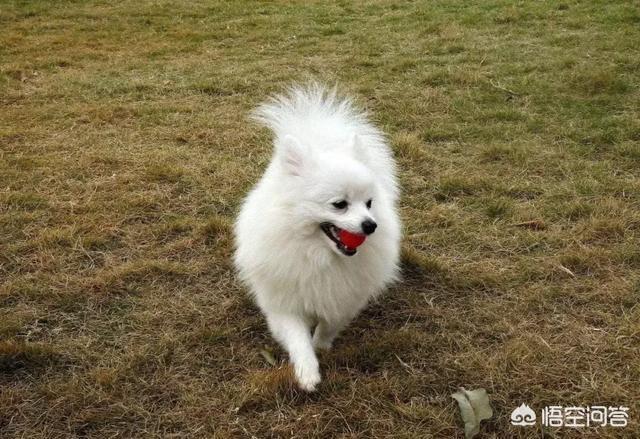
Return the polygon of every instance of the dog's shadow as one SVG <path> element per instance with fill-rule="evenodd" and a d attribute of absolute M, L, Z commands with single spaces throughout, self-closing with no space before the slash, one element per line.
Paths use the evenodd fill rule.
<path fill-rule="evenodd" d="M 454 272 L 422 256 L 403 251 L 401 280 L 366 308 L 345 330 L 335 341 L 333 350 L 321 356 L 321 362 L 338 373 L 343 370 L 356 371 L 361 374 L 373 374 L 400 367 L 406 369 L 411 367 L 407 363 L 419 363 L 421 369 L 427 369 L 431 366 L 436 367 L 439 355 L 445 353 L 450 347 L 450 334 L 452 325 L 458 326 L 459 322 L 451 322 L 451 315 L 468 310 L 479 296 L 496 293 L 494 284 L 489 280 Z"/>
<path fill-rule="evenodd" d="M 262 339 L 271 347 L 272 352 L 278 363 L 275 367 L 253 372 L 253 385 L 258 390 L 252 393 L 243 407 L 257 409 L 265 404 L 270 407 L 275 398 L 293 404 L 302 404 L 344 391 L 357 381 L 375 382 L 380 376 L 397 376 L 407 380 L 407 375 L 411 375 L 413 382 L 426 386 L 436 385 L 430 381 L 438 378 L 432 371 L 441 369 L 440 359 L 453 349 L 450 333 L 452 325 L 459 324 L 449 322 L 453 307 L 463 309 L 468 306 L 474 295 L 487 293 L 488 286 L 420 259 L 403 258 L 402 269 L 402 279 L 372 303 L 339 335 L 330 351 L 319 351 L 319 357 L 323 378 L 317 392 L 310 394 L 298 390 L 285 351 L 268 338 L 266 325 Z"/>

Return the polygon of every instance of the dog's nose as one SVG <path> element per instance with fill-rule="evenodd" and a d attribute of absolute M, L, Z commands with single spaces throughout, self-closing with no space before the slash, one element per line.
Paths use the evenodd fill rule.
<path fill-rule="evenodd" d="M 363 232 L 367 235 L 373 234 L 377 227 L 377 224 L 373 221 L 368 219 L 364 221 L 363 221 L 361 225 Z"/>

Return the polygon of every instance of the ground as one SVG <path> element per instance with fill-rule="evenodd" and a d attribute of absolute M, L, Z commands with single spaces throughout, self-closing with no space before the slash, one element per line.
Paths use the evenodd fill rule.
<path fill-rule="evenodd" d="M 640 426 L 640 246 L 640 92 L 640 8 L 628 1 L 505 1 L 224 2 L 132 1 L 3 1 L 0 9 L 0 431 L 3 437 L 454 437 L 463 438 L 463 426 L 453 394 L 459 387 L 487 389 L 495 416 L 482 424 L 482 437 L 635 437 Z M 388 136 L 399 163 L 402 188 L 403 279 L 353 323 L 321 361 L 324 380 L 316 393 L 307 395 L 293 388 L 285 354 L 275 346 L 257 309 L 233 274 L 230 227 L 243 196 L 263 171 L 270 155 L 269 133 L 247 120 L 250 109 L 289 83 L 313 78 L 332 84 L 353 95 Z M 510 426 L 509 414 L 524 401 L 538 411 L 548 404 L 630 406 L 630 425 L 626 428 L 557 429 Z"/>

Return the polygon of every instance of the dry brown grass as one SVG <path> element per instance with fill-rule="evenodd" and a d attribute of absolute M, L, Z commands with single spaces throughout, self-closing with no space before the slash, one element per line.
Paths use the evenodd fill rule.
<path fill-rule="evenodd" d="M 462 437 L 462 425 L 451 393 L 459 387 L 488 389 L 496 415 L 481 428 L 485 437 L 637 437 L 640 417 L 640 249 L 640 114 L 638 107 L 640 12 L 628 2 L 413 2 L 368 1 L 359 3 L 87 2 L 14 1 L 0 6 L 0 383 L 0 436 L 14 437 Z M 325 379 L 316 394 L 305 395 L 293 387 L 285 356 L 268 336 L 263 320 L 232 275 L 230 227 L 242 196 L 263 170 L 269 156 L 268 134 L 247 122 L 246 113 L 270 93 L 309 74 L 357 94 L 389 136 L 400 162 L 405 239 L 403 245 L 404 279 L 355 321 L 321 362 Z M 632 423 L 627 429 L 547 430 L 510 427 L 508 414 L 523 401 L 538 409 L 546 405 L 630 405 Z M 271 367 L 259 351 L 273 348 L 278 363 Z"/>

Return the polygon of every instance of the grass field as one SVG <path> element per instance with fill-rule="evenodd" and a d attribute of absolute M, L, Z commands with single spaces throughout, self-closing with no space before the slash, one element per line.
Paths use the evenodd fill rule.
<path fill-rule="evenodd" d="M 316 3 L 143 1 L 1 1 L 0 11 L 0 437 L 400 437 L 463 437 L 463 425 L 452 393 L 459 387 L 488 389 L 495 417 L 482 424 L 483 437 L 636 437 L 640 428 L 640 157 L 640 6 L 626 1 L 381 1 Z M 242 197 L 263 171 L 270 154 L 269 134 L 247 121 L 247 111 L 290 82 L 314 77 L 353 93 L 388 135 L 402 170 L 403 280 L 355 321 L 321 362 L 324 380 L 317 393 L 306 395 L 292 387 L 285 354 L 274 345 L 261 316 L 233 275 L 230 227 Z M 548 429 L 510 426 L 509 414 L 524 401 L 539 411 L 545 404 L 630 406 L 628 428 Z M 260 354 L 265 347 L 277 358 L 274 367 Z"/>

